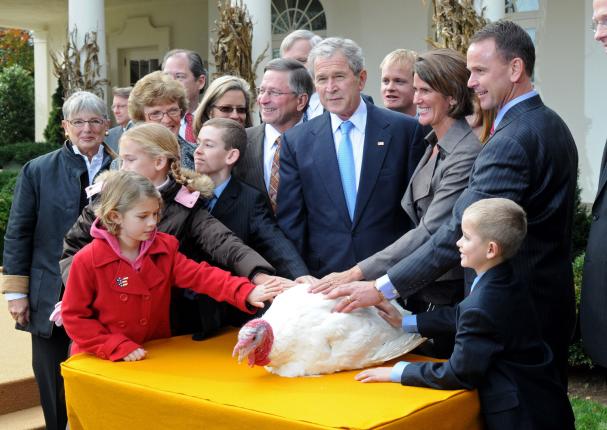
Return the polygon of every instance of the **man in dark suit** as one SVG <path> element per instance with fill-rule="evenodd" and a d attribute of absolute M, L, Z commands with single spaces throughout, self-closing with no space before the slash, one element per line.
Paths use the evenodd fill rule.
<path fill-rule="evenodd" d="M 367 75 L 360 47 L 349 39 L 327 38 L 314 47 L 309 56 L 317 92 L 326 110 L 324 114 L 286 132 L 283 136 L 280 169 L 281 186 L 278 191 L 277 218 L 281 228 L 303 256 L 312 275 L 318 277 L 334 271 L 341 271 L 384 248 L 402 235 L 410 226 L 407 216 L 399 205 L 409 179 L 408 168 L 411 147 L 424 136 L 413 118 L 363 102 L 360 94 L 365 84 Z"/>
<path fill-rule="evenodd" d="M 128 99 L 133 87 L 115 88 L 112 89 L 113 95 L 113 99 L 111 108 L 117 125 L 109 130 L 104 141 L 115 153 L 118 153 L 118 142 L 123 132 L 132 126 L 128 111 Z"/>
<path fill-rule="evenodd" d="M 199 144 L 194 154 L 196 172 L 207 174 L 215 184 L 214 196 L 209 203 L 209 212 L 231 230 L 246 244 L 257 251 L 275 267 L 279 276 L 294 279 L 308 274 L 307 268 L 293 245 L 284 235 L 278 226 L 261 192 L 231 175 L 232 169 L 246 152 L 246 136 L 244 128 L 233 120 L 216 118 L 206 122 L 199 133 L 198 138 Z"/>
<path fill-rule="evenodd" d="M 442 226 L 423 246 L 388 270 L 387 274 L 375 281 L 349 284 L 330 292 L 330 297 L 347 297 L 337 305 L 336 310 L 349 311 L 378 303 L 381 297 L 409 297 L 458 263 L 459 254 L 455 244 L 459 235 L 462 212 L 474 201 L 491 197 L 506 197 L 518 203 L 526 210 L 529 223 L 528 236 L 512 262 L 516 271 L 528 285 L 538 314 L 544 340 L 552 348 L 563 382 L 567 381 L 568 346 L 575 324 L 575 305 L 571 259 L 572 218 L 577 169 L 577 152 L 574 140 L 567 126 L 556 113 L 544 105 L 539 95 L 534 91 L 531 79 L 535 60 L 535 52 L 532 40 L 520 26 L 508 21 L 501 21 L 487 25 L 474 36 L 467 55 L 467 66 L 471 73 L 468 85 L 477 93 L 483 110 L 498 109 L 494 127 L 494 133 L 484 146 L 474 164 L 468 187 L 455 203 L 452 220 Z"/>
<path fill-rule="evenodd" d="M 607 369 L 607 342 L 605 342 L 605 333 L 607 329 L 607 280 L 607 267 L 604 263 L 604 258 L 607 248 L 604 241 L 607 234 L 607 143 L 603 153 L 597 194 L 592 209 L 592 220 L 585 257 L 580 309 L 580 317 L 581 331 L 584 348 L 594 362 Z M 593 27 L 595 31 L 594 39 L 603 44 L 607 53 L 607 0 L 593 0 Z"/>
<path fill-rule="evenodd" d="M 290 59 L 274 59 L 267 64 L 264 70 L 264 75 L 258 93 L 257 101 L 260 109 L 262 124 L 247 129 L 247 150 L 234 170 L 234 175 L 263 192 L 270 207 L 275 208 L 277 191 L 280 183 L 279 171 L 281 142 L 280 138 L 285 131 L 302 122 L 304 113 L 314 89 L 312 79 L 303 65 L 297 61 Z"/>

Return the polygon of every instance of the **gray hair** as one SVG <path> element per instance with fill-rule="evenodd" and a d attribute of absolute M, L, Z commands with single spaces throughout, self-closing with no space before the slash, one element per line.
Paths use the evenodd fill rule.
<path fill-rule="evenodd" d="M 114 96 L 123 98 L 128 99 L 133 88 L 134 87 L 131 86 L 127 87 L 120 87 L 122 88 L 117 87 L 113 87 L 112 91 L 113 95 Z"/>
<path fill-rule="evenodd" d="M 63 104 L 62 109 L 64 119 L 68 120 L 74 115 L 82 112 L 86 112 L 101 116 L 101 117 L 108 119 L 108 115 L 106 103 L 100 98 L 94 94 L 86 91 L 77 91 L 70 96 Z"/>
<path fill-rule="evenodd" d="M 365 67 L 362 49 L 353 40 L 335 37 L 331 37 L 323 40 L 311 50 L 308 59 L 308 67 L 313 78 L 314 76 L 314 65 L 317 58 L 327 58 L 331 57 L 338 51 L 342 53 L 346 59 L 350 68 L 355 75 L 358 75 Z"/>
<path fill-rule="evenodd" d="M 306 40 L 310 43 L 310 47 L 314 48 L 323 38 L 308 30 L 303 29 L 299 29 L 294 31 L 290 33 L 285 37 L 281 43 L 280 48 L 280 57 L 284 56 L 285 51 L 289 50 L 293 46 L 296 41 L 301 40 Z"/>
<path fill-rule="evenodd" d="M 298 95 L 306 93 L 309 99 L 314 91 L 314 86 L 313 81 L 308 71 L 304 65 L 298 61 L 291 59 L 278 58 L 268 62 L 264 69 L 264 73 L 270 70 L 282 72 L 288 72 L 289 77 L 288 81 L 290 89 Z"/>

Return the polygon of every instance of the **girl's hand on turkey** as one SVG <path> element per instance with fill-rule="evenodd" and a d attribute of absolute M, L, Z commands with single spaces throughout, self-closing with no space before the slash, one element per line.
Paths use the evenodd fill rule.
<path fill-rule="evenodd" d="M 137 348 L 137 349 L 133 351 L 124 357 L 123 356 L 123 361 L 128 362 L 141 360 L 145 358 L 147 353 L 143 348 Z"/>
<path fill-rule="evenodd" d="M 402 316 L 400 313 L 388 300 L 384 299 L 385 300 L 374 306 L 378 309 L 378 313 L 380 317 L 381 317 L 392 326 L 396 328 L 400 328 L 402 324 Z"/>
<path fill-rule="evenodd" d="M 361 372 L 355 376 L 356 380 L 364 383 L 375 382 L 390 382 L 390 376 L 392 369 L 391 367 L 378 367 L 380 368 L 367 369 Z"/>
<path fill-rule="evenodd" d="M 252 306 L 260 308 L 264 308 L 264 301 L 272 300 L 275 296 L 281 293 L 284 289 L 279 285 L 258 285 L 253 289 L 247 297 L 246 301 Z"/>

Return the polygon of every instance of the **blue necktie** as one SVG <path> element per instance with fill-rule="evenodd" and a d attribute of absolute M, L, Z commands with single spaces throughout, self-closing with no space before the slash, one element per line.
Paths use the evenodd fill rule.
<path fill-rule="evenodd" d="M 350 218 L 352 221 L 354 215 L 356 200 L 356 182 L 355 169 L 352 144 L 349 133 L 353 126 L 353 124 L 349 121 L 343 121 L 340 127 L 342 135 L 337 156 L 343 190 Z"/>

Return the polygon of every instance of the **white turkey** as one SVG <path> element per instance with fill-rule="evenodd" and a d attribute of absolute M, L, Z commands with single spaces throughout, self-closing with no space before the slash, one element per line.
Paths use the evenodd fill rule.
<path fill-rule="evenodd" d="M 250 366 L 263 365 L 270 372 L 287 377 L 326 374 L 344 370 L 364 368 L 393 359 L 412 350 L 425 340 L 420 335 L 405 333 L 402 329 L 393 327 L 380 317 L 375 308 L 363 308 L 350 313 L 330 312 L 336 301 L 325 299 L 324 294 L 313 294 L 308 292 L 309 285 L 302 284 L 291 288 L 278 296 L 263 317 L 250 321 L 241 328 L 233 354 L 241 362 L 246 356 Z M 405 312 L 396 303 L 400 313 Z"/>

